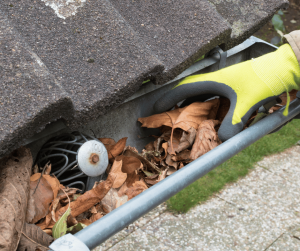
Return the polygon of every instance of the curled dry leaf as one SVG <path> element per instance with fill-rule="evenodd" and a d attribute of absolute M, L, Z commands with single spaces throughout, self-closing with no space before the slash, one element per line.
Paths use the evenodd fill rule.
<path fill-rule="evenodd" d="M 174 168 L 172 167 L 168 169 L 167 172 L 167 176 L 168 176 L 176 172 L 177 170 Z"/>
<path fill-rule="evenodd" d="M 196 138 L 191 153 L 190 158 L 194 160 L 211 150 L 220 144 L 220 141 L 214 128 L 215 126 L 219 124 L 219 121 L 215 120 L 208 120 L 206 121 L 205 121 L 199 126 Z"/>
<path fill-rule="evenodd" d="M 112 187 L 114 188 L 118 188 L 122 186 L 125 181 L 127 177 L 127 173 L 122 172 L 122 158 L 116 158 L 114 162 L 112 167 L 110 171 L 110 174 L 112 174 L 116 177 L 113 183 Z"/>

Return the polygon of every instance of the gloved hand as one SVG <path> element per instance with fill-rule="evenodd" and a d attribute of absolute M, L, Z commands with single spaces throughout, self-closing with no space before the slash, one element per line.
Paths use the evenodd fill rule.
<path fill-rule="evenodd" d="M 299 90 L 300 80 L 300 69 L 298 60 L 300 60 L 300 31 L 296 31 L 286 36 L 286 38 L 290 44 L 285 44 L 275 51 L 260 57 L 225 68 L 215 72 L 187 77 L 176 86 L 169 92 L 156 102 L 154 109 L 156 113 L 161 113 L 171 108 L 179 102 L 185 99 L 205 94 L 212 94 L 225 97 L 231 100 L 230 108 L 219 129 L 218 133 L 219 137 L 223 142 L 240 132 L 253 112 L 266 103 L 276 98 L 284 92 L 288 92 L 294 89 Z M 283 114 L 286 116 L 288 112 L 288 103 L 286 109 Z"/>

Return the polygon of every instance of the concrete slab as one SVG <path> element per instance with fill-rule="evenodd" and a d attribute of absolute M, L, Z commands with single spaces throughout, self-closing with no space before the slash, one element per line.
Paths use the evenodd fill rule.
<path fill-rule="evenodd" d="M 50 122 L 58 119 L 62 116 L 69 119 L 73 113 L 72 102 L 58 81 L 48 70 L 41 60 L 31 49 L 21 37 L 2 11 L 0 9 L 0 122 L 0 156 L 3 156 L 23 144 L 25 139 L 35 134 Z"/>
<path fill-rule="evenodd" d="M 55 1 L 47 0 L 41 1 L 21 0 L 2 0 L 0 4 L 0 8 L 7 14 L 12 24 L 55 77 L 72 99 L 76 117 L 68 121 L 74 128 L 98 117 L 119 104 L 137 90 L 144 80 L 164 70 L 161 64 L 140 41 L 132 29 L 109 2 L 105 0 L 89 1 L 78 0 L 74 2 L 79 4 L 75 10 L 64 10 L 60 5 L 68 7 L 70 1 Z"/>
<path fill-rule="evenodd" d="M 111 0 L 114 6 L 140 37 L 149 50 L 164 64 L 165 70 L 161 75 L 157 76 L 156 82 L 160 84 L 165 83 L 178 75 L 203 55 L 218 45 L 225 43 L 230 38 L 231 29 L 227 22 L 223 19 L 208 1 L 204 0 L 166 1 L 159 1 L 155 0 L 145 1 L 119 0 Z"/>
<path fill-rule="evenodd" d="M 217 10 L 222 16 L 222 17 L 228 21 L 232 28 L 231 39 L 228 40 L 225 45 L 225 49 L 227 50 L 239 44 L 248 38 L 257 31 L 270 20 L 275 13 L 280 9 L 287 8 L 289 4 L 288 0 L 257 0 L 253 1 L 245 0 L 234 0 L 230 1 L 216 0 L 208 0 L 213 4 L 214 4 Z"/>

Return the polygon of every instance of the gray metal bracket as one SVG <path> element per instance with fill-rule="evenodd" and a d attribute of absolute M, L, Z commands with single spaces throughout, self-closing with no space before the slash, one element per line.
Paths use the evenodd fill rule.
<path fill-rule="evenodd" d="M 219 70 L 226 67 L 227 53 L 227 51 L 224 52 L 218 45 L 217 47 L 212 50 L 205 55 L 205 57 L 209 57 L 217 53 L 218 53 L 220 57 L 219 64 L 218 68 Z"/>

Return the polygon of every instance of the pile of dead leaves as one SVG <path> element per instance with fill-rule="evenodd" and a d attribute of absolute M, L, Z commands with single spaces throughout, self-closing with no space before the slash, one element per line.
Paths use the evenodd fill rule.
<path fill-rule="evenodd" d="M 203 102 L 195 102 L 183 108 L 176 107 L 170 111 L 144 118 L 137 119 L 143 127 L 152 128 L 159 128 L 162 136 L 153 136 L 154 140 L 145 146 L 144 150 L 140 153 L 134 148 L 126 145 L 127 138 L 122 138 L 118 142 L 110 138 L 102 138 L 98 139 L 106 146 L 109 159 L 109 164 L 106 171 L 108 178 L 104 181 L 96 182 L 92 190 L 80 194 L 78 189 L 65 187 L 55 177 L 50 175 L 51 165 L 46 165 L 42 173 L 34 173 L 30 179 L 30 196 L 26 219 L 26 223 L 35 224 L 48 234 L 58 238 L 68 232 L 74 233 L 97 220 L 141 193 L 194 160 L 222 143 L 218 138 L 217 131 L 229 109 L 230 103 L 228 99 L 222 98 L 218 98 Z M 255 119 L 256 112 L 249 120 Z"/>

